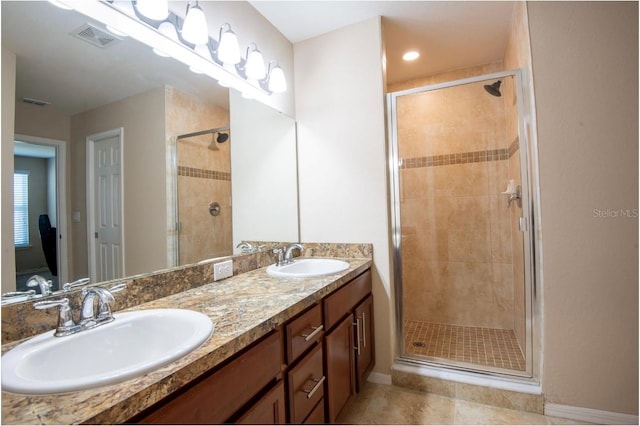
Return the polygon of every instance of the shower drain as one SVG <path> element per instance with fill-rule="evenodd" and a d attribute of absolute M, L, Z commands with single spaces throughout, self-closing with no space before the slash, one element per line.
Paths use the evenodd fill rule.
<path fill-rule="evenodd" d="M 416 341 L 411 344 L 415 347 L 425 347 L 425 343 L 424 342 Z"/>

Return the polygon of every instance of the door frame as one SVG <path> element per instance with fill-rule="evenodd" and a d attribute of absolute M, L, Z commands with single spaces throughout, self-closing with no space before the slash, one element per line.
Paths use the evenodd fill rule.
<path fill-rule="evenodd" d="M 64 283 L 68 282 L 69 273 L 68 266 L 69 257 L 68 248 L 68 236 L 70 235 L 67 223 L 67 165 L 66 161 L 67 145 L 67 141 L 26 135 L 22 134 L 14 134 L 13 140 L 32 144 L 50 146 L 56 148 L 56 210 L 57 252 L 58 282 L 60 289 Z"/>
<path fill-rule="evenodd" d="M 124 173 L 124 128 L 118 128 L 90 135 L 86 137 L 86 200 L 87 222 L 87 236 L 88 258 L 89 276 L 92 282 L 96 282 L 96 248 L 95 239 L 93 235 L 95 231 L 95 197 L 94 193 L 95 177 L 94 163 L 95 149 L 95 144 L 101 140 L 108 138 L 115 137 L 119 137 L 120 153 L 120 215 L 121 231 L 120 238 L 122 246 L 121 254 L 122 274 L 126 276 L 124 233 L 125 226 L 124 215 L 124 182 L 125 178 Z"/>
<path fill-rule="evenodd" d="M 521 70 L 517 69 L 482 75 L 387 93 L 388 160 L 391 224 L 392 271 L 395 300 L 396 341 L 395 352 L 395 362 L 440 368 L 452 371 L 458 370 L 467 373 L 478 373 L 482 375 L 536 382 L 539 380 L 542 348 L 540 332 L 541 326 L 540 287 L 541 268 L 538 262 L 540 250 L 537 240 L 537 231 L 540 227 L 539 196 L 536 186 L 535 172 L 537 168 L 537 160 L 535 140 L 530 131 L 531 114 L 528 97 L 524 90 L 524 81 Z M 526 225 L 524 249 L 526 346 L 525 351 L 526 370 L 524 374 L 499 372 L 491 368 L 475 367 L 465 363 L 445 362 L 435 360 L 418 360 L 404 354 L 404 316 L 403 309 L 401 229 L 400 212 L 400 184 L 399 168 L 401 160 L 398 153 L 397 98 L 404 96 L 488 80 L 500 79 L 513 76 L 518 110 L 518 133 L 520 148 L 522 191 L 522 214 L 526 219 Z"/>

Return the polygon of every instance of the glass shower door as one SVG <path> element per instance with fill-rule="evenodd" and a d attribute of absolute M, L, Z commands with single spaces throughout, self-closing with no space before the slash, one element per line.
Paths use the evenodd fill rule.
<path fill-rule="evenodd" d="M 517 74 L 504 73 L 393 93 L 390 98 L 392 133 L 392 172 L 393 178 L 395 271 L 401 320 L 401 353 L 404 358 L 471 369 L 524 376 L 531 376 L 531 315 L 528 234 L 528 204 L 521 201 L 527 197 L 527 173 L 522 166 L 527 150 L 520 147 L 520 124 L 517 91 Z"/>

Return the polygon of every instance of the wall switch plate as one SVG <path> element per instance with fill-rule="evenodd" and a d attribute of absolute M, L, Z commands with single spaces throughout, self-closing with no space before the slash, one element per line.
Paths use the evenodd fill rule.
<path fill-rule="evenodd" d="M 233 261 L 232 259 L 222 262 L 213 264 L 214 276 L 214 281 L 216 281 L 233 276 Z"/>

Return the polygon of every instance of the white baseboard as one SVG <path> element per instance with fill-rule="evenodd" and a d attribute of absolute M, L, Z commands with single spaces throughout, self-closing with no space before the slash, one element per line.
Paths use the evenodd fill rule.
<path fill-rule="evenodd" d="M 374 383 L 386 385 L 391 385 L 392 383 L 391 375 L 387 374 L 379 373 L 375 372 L 371 372 L 369 376 L 368 377 L 367 381 Z"/>
<path fill-rule="evenodd" d="M 559 417 L 599 424 L 623 425 L 624 424 L 638 424 L 640 418 L 636 415 L 632 415 L 586 408 L 548 403 L 544 407 L 544 414 L 550 416 Z"/>

